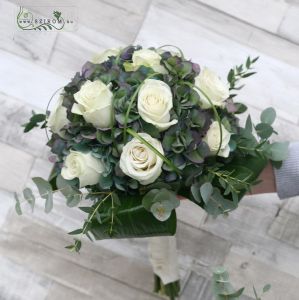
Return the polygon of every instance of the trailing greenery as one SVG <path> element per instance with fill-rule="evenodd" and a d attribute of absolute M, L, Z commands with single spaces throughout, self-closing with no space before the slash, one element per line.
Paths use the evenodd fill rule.
<path fill-rule="evenodd" d="M 213 294 L 215 298 L 215 300 L 235 300 L 240 299 L 240 297 L 243 293 L 245 289 L 244 287 L 237 290 L 233 288 L 232 284 L 230 283 L 229 274 L 225 268 L 223 267 L 218 267 L 213 271 L 212 286 Z M 258 296 L 258 294 L 254 286 L 253 285 L 253 289 L 254 295 L 256 300 L 262 300 L 262 296 L 270 290 L 271 286 L 270 284 L 266 284 L 263 288 L 261 296 Z"/>

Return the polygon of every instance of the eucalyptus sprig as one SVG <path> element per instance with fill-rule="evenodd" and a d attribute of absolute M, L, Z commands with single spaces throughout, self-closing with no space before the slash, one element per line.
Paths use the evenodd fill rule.
<path fill-rule="evenodd" d="M 237 290 L 234 288 L 230 281 L 229 274 L 227 270 L 223 267 L 218 267 L 213 271 L 212 284 L 212 289 L 215 299 L 216 300 L 236 300 L 241 298 L 238 298 L 244 294 L 245 288 L 243 287 Z M 267 284 L 263 287 L 262 291 L 262 295 L 266 294 L 271 288 L 271 284 Z M 261 296 L 258 296 L 258 294 L 254 286 L 253 287 L 254 295 L 256 300 L 262 300 Z"/>

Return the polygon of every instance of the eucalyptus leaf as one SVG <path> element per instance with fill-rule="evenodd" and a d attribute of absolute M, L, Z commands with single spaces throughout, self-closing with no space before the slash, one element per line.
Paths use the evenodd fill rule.
<path fill-rule="evenodd" d="M 42 198 L 46 200 L 45 205 L 45 212 L 48 213 L 52 210 L 53 206 L 53 198 L 52 187 L 49 182 L 40 177 L 36 177 L 32 178 L 33 181 L 37 187 L 40 195 Z"/>
<path fill-rule="evenodd" d="M 275 142 L 271 144 L 265 144 L 264 148 L 266 152 L 267 157 L 272 160 L 275 161 L 281 161 L 285 160 L 288 156 L 288 152 L 289 142 Z"/>
<path fill-rule="evenodd" d="M 157 202 L 162 202 L 166 201 L 170 203 L 172 203 L 172 207 L 173 209 L 179 206 L 180 201 L 177 199 L 176 194 L 172 191 L 168 190 L 164 188 L 163 188 L 158 191 L 158 192 L 155 196 L 154 201 Z"/>
<path fill-rule="evenodd" d="M 200 191 L 200 184 L 198 183 L 194 183 L 193 185 L 192 183 L 191 189 L 190 187 L 191 193 L 195 201 L 199 204 L 202 202 L 202 199 Z"/>
<path fill-rule="evenodd" d="M 145 209 L 149 211 L 150 211 L 151 207 L 155 202 L 155 198 L 156 194 L 160 191 L 157 189 L 153 189 L 151 190 L 147 193 L 146 193 L 142 199 L 142 204 Z"/>
<path fill-rule="evenodd" d="M 35 198 L 33 194 L 31 189 L 27 187 L 27 188 L 24 189 L 23 192 L 24 199 L 28 202 L 33 212 L 34 209 L 35 203 Z"/>
<path fill-rule="evenodd" d="M 15 210 L 18 215 L 22 215 L 22 211 L 19 198 L 17 193 L 15 191 L 14 196 L 14 197 L 16 201 L 15 206 Z"/>
<path fill-rule="evenodd" d="M 266 123 L 267 124 L 272 125 L 275 120 L 276 116 L 276 112 L 274 108 L 270 107 L 262 111 L 261 116 L 260 118 L 262 123 Z"/>
<path fill-rule="evenodd" d="M 78 205 L 80 203 L 81 199 L 81 192 L 74 187 L 72 186 L 72 182 L 68 180 L 66 180 L 59 174 L 56 178 L 56 185 L 60 192 L 63 194 L 67 201 L 67 206 L 70 207 L 74 207 Z"/>
<path fill-rule="evenodd" d="M 243 294 L 244 288 L 243 288 L 236 290 L 234 288 L 230 282 L 228 273 L 224 267 L 218 267 L 213 271 L 212 284 L 213 293 L 215 298 L 215 300 L 234 300 L 239 299 L 239 297 Z"/>
<path fill-rule="evenodd" d="M 221 214 L 225 214 L 236 208 L 236 204 L 232 201 L 224 198 L 218 188 L 214 188 L 212 194 L 209 198 L 205 204 L 205 209 L 207 212 L 215 217 Z"/>
<path fill-rule="evenodd" d="M 155 217 L 157 219 L 162 222 L 167 220 L 170 217 L 172 209 L 166 206 L 165 207 L 165 202 L 155 202 L 151 207 L 151 209 L 150 209 L 152 213 Z"/>
<path fill-rule="evenodd" d="M 238 290 L 234 292 L 226 293 L 219 294 L 219 296 L 222 296 L 228 299 L 228 298 L 235 299 L 242 295 L 245 289 L 244 287 L 242 288 L 241 288 Z"/>
<path fill-rule="evenodd" d="M 209 200 L 213 192 L 213 187 L 211 183 L 209 182 L 207 182 L 202 185 L 201 185 L 200 189 L 200 193 L 202 198 L 205 203 L 207 203 Z"/>
<path fill-rule="evenodd" d="M 261 138 L 265 139 L 269 138 L 272 134 L 273 133 L 273 129 L 270 124 L 264 123 L 261 123 L 257 124 L 255 128 L 257 133 Z"/>

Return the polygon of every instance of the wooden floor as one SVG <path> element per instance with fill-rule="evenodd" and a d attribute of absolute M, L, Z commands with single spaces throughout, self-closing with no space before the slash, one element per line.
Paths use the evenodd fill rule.
<path fill-rule="evenodd" d="M 0 200 L 0 300 L 62 300 L 66 299 L 141 300 L 161 299 L 152 293 L 152 274 L 147 255 L 147 239 L 104 241 L 96 243 L 85 241 L 81 255 L 69 254 L 63 247 L 72 241 L 66 232 L 75 229 L 85 217 L 75 209 L 67 209 L 61 199 L 55 199 L 54 212 L 47 216 L 42 210 L 43 203 L 39 203 L 33 216 L 29 211 L 22 217 L 16 216 L 13 210 L 13 192 L 22 190 L 32 176 L 46 177 L 51 167 L 45 146 L 46 140 L 44 132 L 36 130 L 24 136 L 20 125 L 27 121 L 32 109 L 44 111 L 48 101 L 54 91 L 65 85 L 68 81 L 92 55 L 107 48 L 136 43 L 146 46 L 177 45 L 191 58 L 202 66 L 209 66 L 225 78 L 229 67 L 243 62 L 248 55 L 261 57 L 257 67 L 258 75 L 248 79 L 246 87 L 240 94 L 239 100 L 247 102 L 254 121 L 258 119 L 260 110 L 268 106 L 275 106 L 279 115 L 274 127 L 279 133 L 278 140 L 299 140 L 299 3 L 295 0 L 230 0 L 226 1 L 218 0 L 94 0 L 66 1 L 70 5 L 77 5 L 79 18 L 78 30 L 73 32 L 23 32 L 15 29 L 14 20 L 19 1 L 0 0 L 0 43 Z M 272 194 L 245 198 L 239 209 L 226 218 L 211 219 L 191 203 L 185 202 L 178 211 L 180 221 L 177 234 L 181 277 L 183 284 L 182 300 L 211 300 L 210 280 L 212 268 L 223 263 L 229 270 L 235 287 L 246 286 L 244 299 L 253 299 L 252 284 L 259 290 L 267 283 L 272 283 L 272 290 L 262 300 L 298 300 L 299 269 L 299 197 L 282 201 Z M 51 0 L 51 5 L 60 2 Z"/>

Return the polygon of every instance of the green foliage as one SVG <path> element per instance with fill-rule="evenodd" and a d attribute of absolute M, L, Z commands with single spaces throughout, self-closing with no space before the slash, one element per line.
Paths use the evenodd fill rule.
<path fill-rule="evenodd" d="M 223 267 L 219 267 L 214 270 L 213 274 L 212 287 L 215 300 L 233 300 L 231 299 L 237 300 L 243 293 L 245 288 L 241 288 L 237 290 L 235 290 L 229 280 L 229 275 L 227 271 Z"/>
<path fill-rule="evenodd" d="M 141 198 L 128 196 L 126 197 L 121 197 L 120 205 L 117 207 L 117 211 L 115 212 L 113 228 L 113 235 L 111 236 L 110 232 L 111 218 L 107 217 L 106 209 L 100 210 L 101 222 L 98 221 L 98 218 L 93 218 L 89 228 L 95 239 L 104 239 L 113 237 L 116 238 L 145 237 L 164 235 L 171 235 L 175 234 L 176 228 L 176 215 L 174 209 L 172 212 L 170 217 L 165 221 L 160 221 L 155 218 L 152 213 L 147 210 L 143 207 Z"/>
<path fill-rule="evenodd" d="M 14 197 L 16 202 L 15 205 L 15 210 L 18 215 L 22 215 L 22 212 L 19 198 L 17 193 L 14 193 Z"/>
<path fill-rule="evenodd" d="M 262 123 L 266 123 L 267 124 L 272 125 L 276 118 L 276 110 L 275 112 L 274 108 L 270 107 L 266 109 L 261 113 L 261 117 L 260 118 Z"/>
<path fill-rule="evenodd" d="M 241 85 L 237 86 L 240 80 L 251 76 L 257 73 L 253 71 L 252 71 L 254 63 L 260 58 L 258 57 L 252 59 L 248 57 L 245 63 L 234 67 L 234 68 L 230 70 L 227 76 L 227 79 L 230 85 L 230 90 L 238 90 L 242 89 L 245 85 Z M 231 95 L 232 98 L 236 95 Z"/>
<path fill-rule="evenodd" d="M 235 300 L 240 299 L 240 296 L 244 294 L 243 293 L 245 289 L 244 287 L 237 290 L 233 288 L 232 284 L 230 283 L 229 274 L 225 268 L 223 267 L 218 267 L 213 271 L 212 286 L 213 294 L 215 298 L 215 300 Z M 263 288 L 263 290 L 262 294 L 266 293 L 270 290 L 271 286 L 270 284 L 266 284 Z M 253 287 L 254 294 L 256 300 L 262 300 L 261 296 L 258 296 L 258 294 L 254 286 Z"/>
<path fill-rule="evenodd" d="M 207 182 L 202 185 L 201 184 L 200 190 L 200 194 L 202 198 L 202 200 L 206 203 L 208 202 L 211 197 L 213 193 L 213 187 L 211 183 L 209 182 Z"/>
<path fill-rule="evenodd" d="M 35 202 L 35 198 L 33 194 L 31 189 L 29 188 L 25 188 L 23 191 L 23 195 L 25 200 L 28 202 L 31 207 L 32 211 L 34 210 Z"/>
<path fill-rule="evenodd" d="M 45 199 L 45 212 L 48 213 L 52 210 L 53 206 L 53 198 L 52 187 L 49 183 L 49 182 L 39 177 L 36 177 L 32 178 L 33 183 L 34 182 L 38 189 L 41 198 Z"/>
<path fill-rule="evenodd" d="M 286 159 L 288 155 L 288 152 L 289 142 L 275 142 L 271 144 L 264 144 L 263 147 L 262 147 L 265 152 L 266 157 L 267 157 L 271 160 L 277 162 L 282 161 Z"/>
<path fill-rule="evenodd" d="M 244 104 L 242 103 L 238 103 L 236 102 L 234 103 L 235 109 L 234 113 L 237 114 L 241 114 L 245 112 L 246 110 L 247 112 L 248 107 Z"/>
<path fill-rule="evenodd" d="M 39 125 L 39 123 L 44 123 L 41 126 L 41 128 L 44 128 L 45 126 L 46 115 L 44 114 L 36 114 L 33 110 L 32 112 L 32 116 L 29 121 L 29 122 L 22 125 L 24 128 L 24 132 L 26 133 L 33 129 L 34 127 L 38 127 Z"/>
<path fill-rule="evenodd" d="M 77 206 L 80 202 L 82 198 L 82 193 L 75 187 L 71 181 L 66 180 L 59 174 L 56 179 L 56 185 L 59 191 L 63 194 L 67 201 L 67 206 L 69 207 L 73 207 Z"/>
<path fill-rule="evenodd" d="M 151 212 L 155 217 L 157 219 L 160 221 L 166 221 L 171 215 L 172 210 L 173 210 L 179 206 L 180 202 L 177 197 L 175 193 L 164 188 L 160 189 L 153 189 L 148 192 L 142 199 L 142 204 L 143 206 L 146 210 Z"/>
<path fill-rule="evenodd" d="M 263 139 L 267 139 L 271 136 L 273 132 L 273 128 L 269 124 L 265 123 L 261 123 L 257 125 L 256 125 L 255 129 L 257 134 L 258 134 L 259 137 Z"/>
<path fill-rule="evenodd" d="M 256 300 L 262 300 L 262 296 L 266 293 L 271 289 L 271 285 L 269 284 L 267 284 L 263 287 L 261 296 L 259 296 L 257 292 L 255 287 L 253 285 L 253 289 L 254 295 Z"/>

